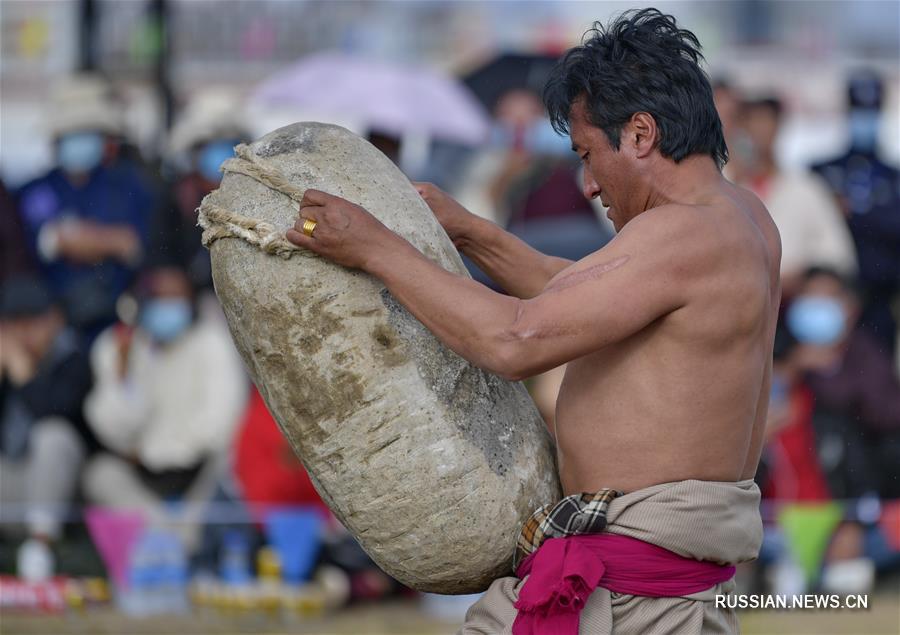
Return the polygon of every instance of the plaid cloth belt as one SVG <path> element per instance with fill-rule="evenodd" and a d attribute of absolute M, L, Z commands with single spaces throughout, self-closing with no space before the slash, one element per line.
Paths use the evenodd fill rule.
<path fill-rule="evenodd" d="M 546 539 L 603 532 L 608 521 L 606 516 L 609 503 L 623 492 L 605 488 L 595 493 L 574 494 L 566 497 L 554 505 L 545 505 L 538 509 L 523 525 L 517 540 L 517 544 L 513 562 L 513 570 L 517 570 L 522 561 L 541 546 Z"/>

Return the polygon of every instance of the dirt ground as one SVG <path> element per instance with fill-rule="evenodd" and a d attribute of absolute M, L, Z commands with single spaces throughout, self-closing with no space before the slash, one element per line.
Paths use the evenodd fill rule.
<path fill-rule="evenodd" d="M 66 613 L 54 616 L 42 616 L 8 612 L 0 613 L 0 633 L 7 635 L 154 635 L 161 634 L 184 635 L 217 635 L 248 633 L 259 635 L 448 635 L 455 632 L 458 623 L 438 620 L 425 614 L 415 602 L 405 601 L 373 606 L 360 606 L 322 617 L 285 617 L 260 614 L 218 613 L 195 614 L 190 616 L 129 619 L 108 608 Z M 741 613 L 742 630 L 745 635 L 820 635 L 843 634 L 864 635 L 900 635 L 900 585 L 892 586 L 870 596 L 868 610 L 851 611 L 847 610 L 765 610 L 745 611 Z"/>

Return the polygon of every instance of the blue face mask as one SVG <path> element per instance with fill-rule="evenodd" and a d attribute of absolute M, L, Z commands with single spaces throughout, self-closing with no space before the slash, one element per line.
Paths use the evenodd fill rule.
<path fill-rule="evenodd" d="M 566 156 L 571 155 L 571 143 L 569 137 L 560 135 L 553 129 L 549 119 L 542 118 L 525 128 L 517 131 L 508 126 L 501 123 L 495 123 L 491 130 L 489 141 L 490 145 L 507 149 L 519 145 L 521 149 L 537 155 Z"/>
<path fill-rule="evenodd" d="M 553 128 L 549 119 L 542 118 L 533 125 L 526 135 L 526 147 L 536 154 L 544 155 L 563 156 L 569 156 L 572 154 L 570 137 L 559 135 Z"/>
<path fill-rule="evenodd" d="M 187 300 L 174 298 L 160 298 L 149 300 L 143 308 L 141 314 L 140 323 L 141 327 L 160 343 L 166 343 L 172 341 L 182 334 L 191 325 L 192 313 L 191 305 Z"/>
<path fill-rule="evenodd" d="M 851 145 L 854 149 L 866 152 L 872 152 L 876 147 L 878 138 L 880 119 L 879 111 L 871 110 L 862 110 L 858 109 L 850 111 L 848 121 L 850 135 Z"/>
<path fill-rule="evenodd" d="M 802 343 L 821 345 L 830 345 L 839 341 L 845 330 L 846 324 L 846 315 L 842 304 L 835 298 L 824 296 L 802 296 L 792 302 L 786 316 L 788 329 Z"/>
<path fill-rule="evenodd" d="M 66 172 L 72 174 L 81 174 L 88 173 L 99 165 L 103 157 L 104 149 L 104 138 L 102 134 L 94 132 L 78 132 L 63 136 L 58 143 L 58 161 L 61 168 Z"/>
<path fill-rule="evenodd" d="M 222 175 L 219 168 L 224 161 L 234 156 L 233 146 L 237 144 L 237 140 L 221 140 L 211 142 L 205 145 L 200 151 L 198 159 L 198 169 L 203 177 L 212 182 L 217 182 L 221 180 Z"/>

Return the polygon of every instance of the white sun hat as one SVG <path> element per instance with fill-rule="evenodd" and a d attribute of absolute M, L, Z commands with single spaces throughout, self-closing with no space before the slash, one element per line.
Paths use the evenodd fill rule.
<path fill-rule="evenodd" d="M 194 146 L 213 139 L 230 137 L 241 138 L 246 135 L 246 119 L 243 102 L 238 93 L 233 90 L 217 87 L 204 89 L 193 96 L 177 118 L 169 136 L 168 151 L 173 155 L 181 155 L 187 152 Z"/>
<path fill-rule="evenodd" d="M 115 135 L 123 134 L 125 129 L 122 105 L 117 100 L 112 87 L 108 81 L 96 75 L 79 74 L 68 77 L 60 82 L 51 93 L 47 119 L 47 130 L 51 136 L 56 137 L 72 132 L 96 130 Z"/>

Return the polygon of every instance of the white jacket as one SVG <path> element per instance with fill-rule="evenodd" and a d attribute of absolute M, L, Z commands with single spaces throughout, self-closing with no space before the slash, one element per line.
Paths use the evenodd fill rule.
<path fill-rule="evenodd" d="M 156 346 L 139 329 L 135 333 L 129 355 L 127 376 L 123 381 L 117 374 L 118 347 L 113 329 L 108 329 L 99 336 L 91 350 L 91 361 L 96 383 L 85 403 L 84 410 L 87 421 L 101 441 L 109 448 L 124 454 L 134 454 L 146 467 L 155 471 L 192 467 L 209 456 L 227 449 L 246 402 L 248 383 L 242 364 L 228 334 L 219 325 L 197 322 L 177 340 L 164 347 Z"/>
<path fill-rule="evenodd" d="M 782 244 L 782 256 L 781 269 L 782 275 L 801 273 L 810 266 L 824 266 L 832 268 L 846 275 L 854 275 L 857 271 L 857 259 L 855 246 L 850 231 L 837 203 L 825 184 L 818 176 L 800 171 L 782 173 L 772 178 L 762 199 L 780 232 Z"/>

